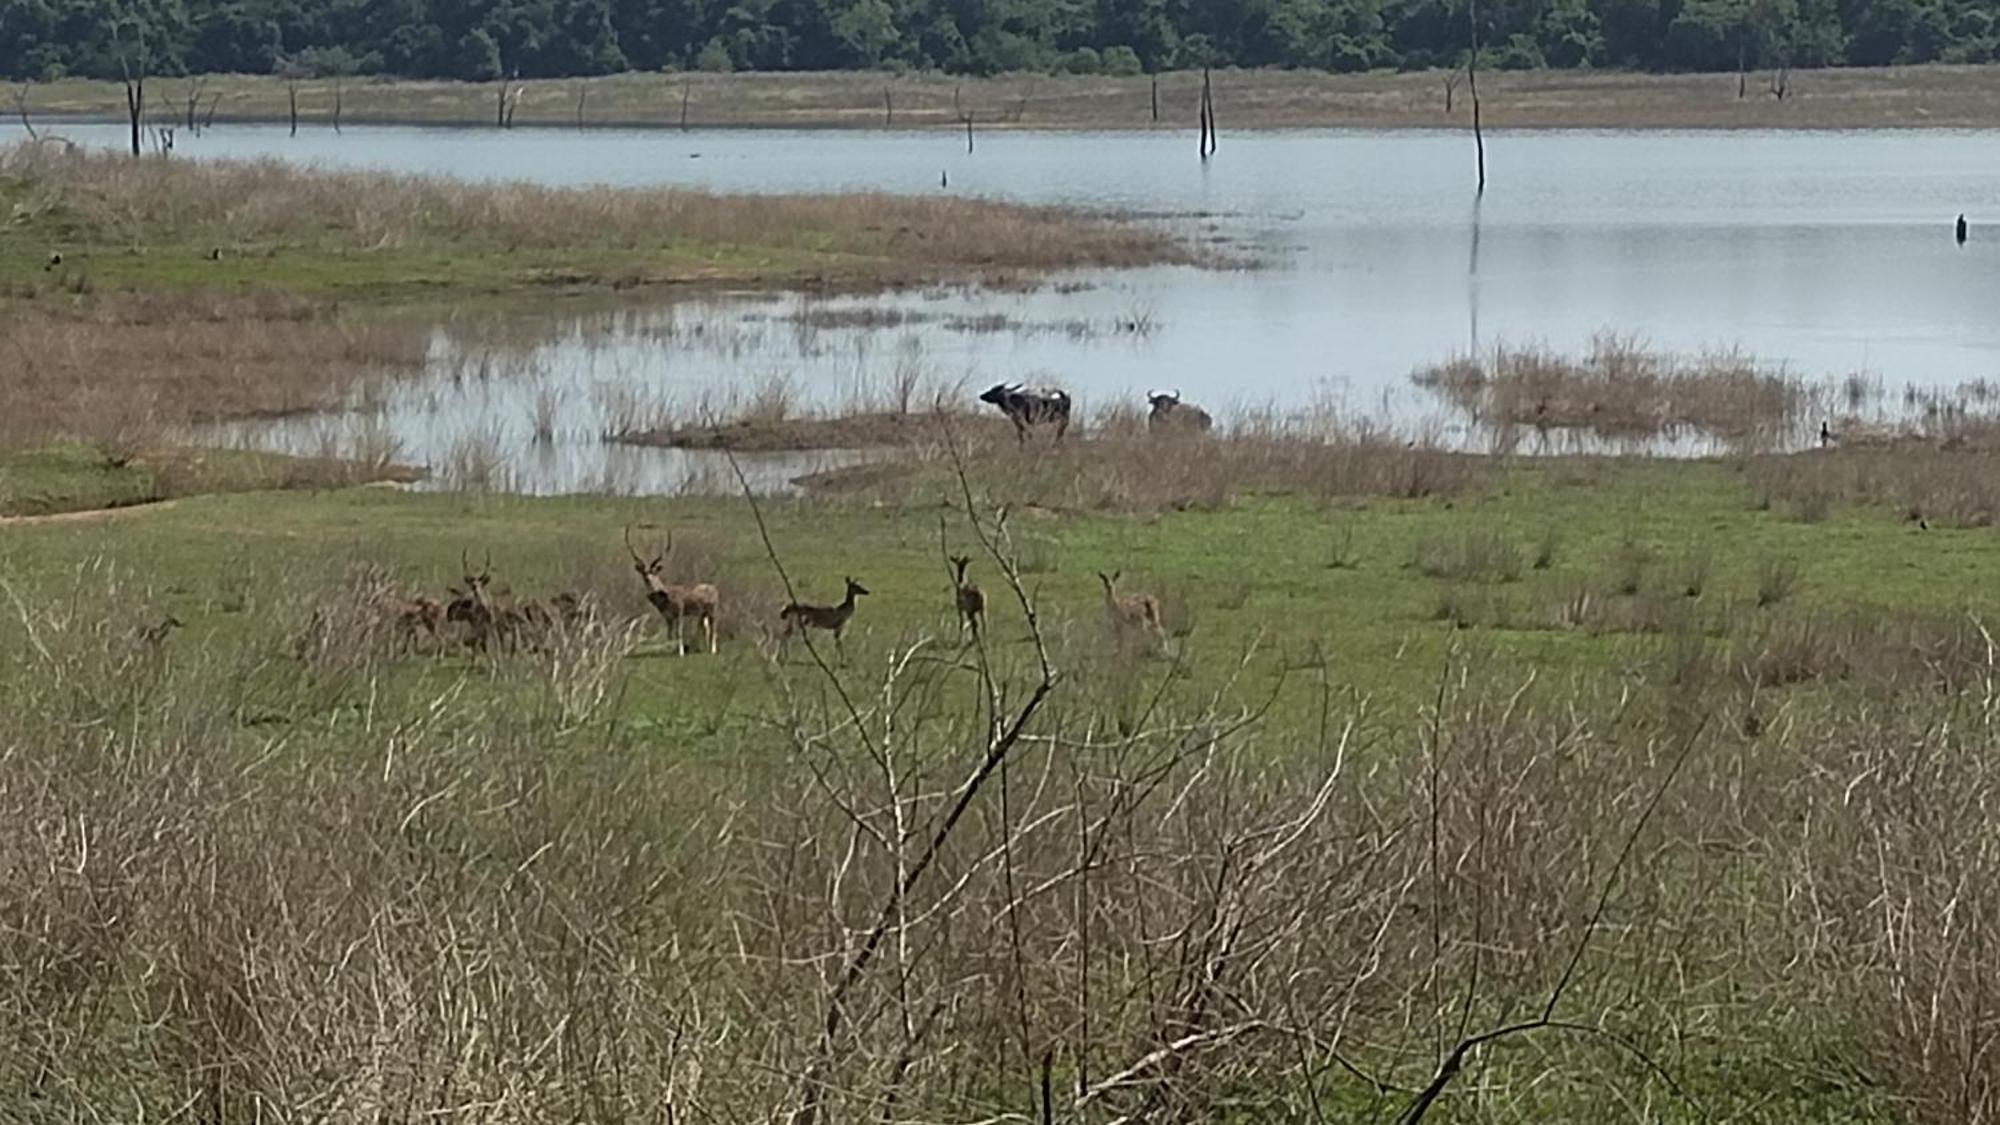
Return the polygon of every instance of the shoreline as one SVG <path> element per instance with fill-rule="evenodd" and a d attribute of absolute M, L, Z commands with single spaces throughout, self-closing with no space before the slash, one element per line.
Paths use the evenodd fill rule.
<path fill-rule="evenodd" d="M 1157 77 L 1159 117 L 1153 115 L 1154 79 L 1012 74 L 986 78 L 856 72 L 750 72 L 733 74 L 621 74 L 589 79 L 537 79 L 511 83 L 515 126 L 702 132 L 723 129 L 878 131 L 959 131 L 969 117 L 976 132 L 1192 131 L 1199 72 L 1170 72 Z M 2000 64 L 1791 71 L 1783 99 L 1771 96 L 1767 74 L 1737 73 L 1663 74 L 1601 71 L 1494 71 L 1480 75 L 1483 119 L 1488 131 L 1974 129 L 2000 124 Z M 1318 129 L 1458 130 L 1470 127 L 1465 91 L 1440 71 L 1351 74 L 1225 70 L 1214 73 L 1221 133 Z M 370 78 L 301 80 L 297 87 L 299 129 L 373 125 L 424 125 L 495 128 L 501 84 Z M 155 77 L 150 126 L 186 128 L 189 96 L 216 125 L 290 122 L 291 87 L 272 76 Z M 29 120 L 57 124 L 125 122 L 123 88 L 116 82 L 63 80 L 24 88 Z M 5 118 L 18 134 L 21 118 L 12 111 Z"/>

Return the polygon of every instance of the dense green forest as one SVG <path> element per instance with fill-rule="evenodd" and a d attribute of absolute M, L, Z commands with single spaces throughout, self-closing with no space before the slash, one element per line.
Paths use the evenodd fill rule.
<path fill-rule="evenodd" d="M 1995 0 L 1472 0 L 1364 0 L 0 0 L 0 73 L 17 78 L 118 75 L 122 60 L 140 61 L 152 72 L 369 73 L 484 80 L 508 74 L 547 77 L 643 70 L 915 68 L 974 73 L 1027 70 L 1122 74 L 1209 64 L 1353 70 L 1444 65 L 1462 59 L 1475 21 L 1485 62 L 1497 68 L 1622 67 L 1661 70 L 1731 70 L 1743 66 L 1878 65 L 1935 61 L 1984 62 L 2000 57 L 2000 17 Z"/>

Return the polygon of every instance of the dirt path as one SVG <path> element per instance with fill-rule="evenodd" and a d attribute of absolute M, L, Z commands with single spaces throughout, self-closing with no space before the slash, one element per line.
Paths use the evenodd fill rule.
<path fill-rule="evenodd" d="M 0 528 L 52 524 L 98 522 L 111 520 L 173 507 L 180 503 L 181 499 L 168 499 L 108 508 L 100 508 L 36 515 L 0 516 Z"/>

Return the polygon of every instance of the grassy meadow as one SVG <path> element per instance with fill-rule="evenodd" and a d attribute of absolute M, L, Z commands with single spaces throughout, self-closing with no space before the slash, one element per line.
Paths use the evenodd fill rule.
<path fill-rule="evenodd" d="M 977 129 L 1193 128 L 1201 74 L 1184 70 L 1159 75 L 1157 119 L 1152 78 L 1012 74 L 993 77 L 878 73 L 623 74 L 589 79 L 527 80 L 505 84 L 514 125 L 679 127 L 685 106 L 687 127 L 896 128 L 959 129 L 968 115 Z M 1784 98 L 1772 96 L 1777 74 L 1677 74 L 1571 71 L 1494 71 L 1480 76 L 1483 120 L 1491 128 L 1979 128 L 2000 116 L 2000 75 L 1992 66 L 1924 66 L 1791 71 L 1783 76 Z M 194 78 L 155 78 L 148 84 L 149 121 L 184 126 L 191 95 L 198 120 L 289 122 L 295 95 L 300 128 L 331 128 L 338 108 L 341 123 L 493 124 L 499 119 L 502 84 L 357 78 L 287 81 L 269 76 L 214 75 Z M 1275 70 L 1217 71 L 1214 91 L 1221 128 L 1464 128 L 1470 106 L 1458 75 L 1432 71 L 1343 74 Z M 70 117 L 123 120 L 127 109 L 121 83 L 68 79 L 24 90 L 31 120 Z"/>
<path fill-rule="evenodd" d="M 2000 577 L 2000 445 L 1973 396 L 1908 432 L 1876 435 L 1835 412 L 1842 440 L 1785 453 L 1828 401 L 1734 356 L 1674 363 L 1608 340 L 1583 359 L 1505 351 L 1418 373 L 1443 396 L 1526 435 L 1475 455 L 1354 420 L 1226 419 L 1208 436 L 1151 434 L 1135 414 L 1082 419 L 1060 450 L 914 403 L 894 414 L 899 448 L 777 496 L 557 497 L 359 486 L 401 474 L 392 444 L 356 463 L 189 449 L 191 424 L 350 405 L 419 364 L 440 297 L 504 321 L 494 294 L 570 243 L 593 291 L 624 253 L 670 275 L 684 260 L 644 231 L 677 214 L 697 244 L 795 256 L 774 281 L 837 275 L 859 284 L 1197 256 L 1140 228 L 1058 214 L 906 200 L 896 218 L 937 234 L 924 253 L 883 241 L 877 201 L 755 201 L 491 188 L 16 152 L 0 157 L 8 339 L 0 445 L 0 1119 L 241 1122 L 1511 1122 L 1973 1122 L 2000 1112 L 1991 979 L 2000 966 L 2000 666 L 1988 623 Z M 1636 441 L 1682 427 L 1726 431 L 1737 451 L 1708 459 L 1518 455 L 1537 433 L 1589 424 Z M 713 584 L 720 651 L 679 656 L 627 544 L 676 585 Z M 843 634 L 784 635 L 787 602 L 834 603 L 849 577 L 867 588 Z M 961 628 L 949 557 L 967 556 L 985 608 L 977 633 Z M 381 253 L 380 285 L 327 286 L 343 262 Z M 421 285 L 426 254 L 460 263 Z"/>

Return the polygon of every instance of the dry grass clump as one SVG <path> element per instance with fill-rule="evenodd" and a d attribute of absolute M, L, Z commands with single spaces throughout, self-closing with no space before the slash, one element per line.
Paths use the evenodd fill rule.
<path fill-rule="evenodd" d="M 230 247 L 293 245 L 363 251 L 453 248 L 469 250 L 582 249 L 650 250 L 689 245 L 729 246 L 871 260 L 857 265 L 879 270 L 882 263 L 920 269 L 1047 269 L 1189 261 L 1190 252 L 1159 231 L 1062 211 L 946 196 L 926 197 L 878 194 L 725 196 L 679 189 L 556 188 L 517 184 L 479 184 L 374 173 L 303 169 L 277 161 L 138 161 L 119 156 L 24 145 L 0 152 L 0 182 L 12 181 L 16 214 L 60 223 L 77 241 L 139 247 L 158 237 L 180 243 L 207 233 Z"/>
<path fill-rule="evenodd" d="M 371 380 L 416 372 L 424 361 L 428 334 L 416 321 L 344 314 L 331 306 L 270 295 L 225 295 L 205 292 L 165 295 L 124 294 L 105 296 L 74 308 L 34 302 L 9 306 L 6 339 L 0 350 L 8 375 L 0 381 L 0 440 L 14 445 L 71 436 L 118 449 L 143 449 L 175 428 L 197 422 L 328 409 L 340 406 Z"/>
<path fill-rule="evenodd" d="M 1504 532 L 1494 529 L 1472 529 L 1450 537 L 1427 538 L 1417 544 L 1412 565 L 1425 576 L 1460 581 L 1513 582 L 1521 577 L 1524 565 L 1522 550 Z"/>
<path fill-rule="evenodd" d="M 1889 508 L 1903 516 L 1938 526 L 1985 527 L 2000 523 L 2000 449 L 1977 444 L 1946 447 L 1925 440 L 1875 446 L 1845 447 L 1787 455 L 1770 455 L 1749 459 L 1744 468 L 1747 483 L 1761 502 L 1788 504 L 1801 519 L 1822 518 L 1835 502 Z"/>
<path fill-rule="evenodd" d="M 295 699 L 235 656 L 273 638 L 171 639 L 139 691 L 77 691 L 133 678 L 96 612 L 50 602 L 5 622 L 41 643 L 0 646 L 0 857 L 0 1116 L 243 1119 L 589 1121 L 783 1118 L 992 1120 L 1047 1099 L 1063 1118 L 1194 1121 L 1368 1103 L 1390 1117 L 1435 1083 L 1445 1111 L 1518 1117 L 1587 1115 L 1618 1095 L 1717 1118 L 1754 1097 L 1761 1111 L 1858 1120 L 1895 1105 L 1924 1122 L 1985 1120 L 2000 1109 L 2000 1063 L 1976 1046 L 2000 1018 L 2000 998 L 1981 985 L 2000 969 L 2000 732 L 1991 719 L 1992 656 L 1967 642 L 1945 654 L 1965 669 L 1926 692 L 1797 706 L 1747 734 L 1668 660 L 1656 675 L 1548 691 L 1453 656 L 1425 708 L 1389 715 L 1325 682 L 1306 685 L 1318 723 L 1286 730 L 1169 660 L 1077 659 L 1103 649 L 1095 633 L 1054 646 L 1064 673 L 998 772 L 978 772 L 1007 728 L 982 706 L 937 706 L 975 686 L 1009 717 L 1038 682 L 1030 655 L 993 651 L 991 685 L 958 660 L 857 662 L 834 685 L 809 666 L 771 668 L 785 691 L 718 768 L 689 761 L 659 730 L 610 721 L 618 641 L 582 637 L 583 654 L 426 684 L 362 662 L 341 701 Z M 67 601 L 92 608 L 127 586 L 86 567 Z M 1510 1025 L 1512 1030 L 1453 1067 L 1454 1045 Z M 290 721 L 247 726 L 251 702 Z"/>
<path fill-rule="evenodd" d="M 1059 446 L 1040 436 L 1023 447 L 1010 438 L 986 442 L 955 433 L 899 462 L 814 474 L 797 482 L 810 491 L 904 501 L 927 489 L 945 489 L 955 442 L 982 488 L 1012 504 L 1074 510 L 1148 511 L 1221 507 L 1237 496 L 1268 492 L 1328 497 L 1373 496 L 1408 498 L 1458 494 L 1489 481 L 1493 463 L 1366 425 L 1296 431 L 1291 434 L 1236 434 L 1191 445 L 1185 440 L 1150 436 L 1118 427 L 1085 437 L 1075 431 Z"/>
<path fill-rule="evenodd" d="M 1789 438 L 1810 398 L 1802 381 L 1762 369 L 1746 357 L 1731 352 L 1691 358 L 1644 351 L 1631 339 L 1604 333 L 1594 338 L 1589 352 L 1580 359 L 1537 347 L 1497 347 L 1488 358 L 1459 357 L 1414 373 L 1413 382 L 1444 397 L 1486 427 L 1502 433 L 1520 429 L 1585 431 L 1608 441 L 1643 441 L 1697 431 L 1738 445 L 1773 446 Z"/>

